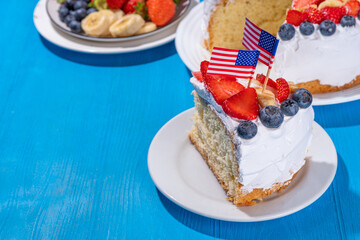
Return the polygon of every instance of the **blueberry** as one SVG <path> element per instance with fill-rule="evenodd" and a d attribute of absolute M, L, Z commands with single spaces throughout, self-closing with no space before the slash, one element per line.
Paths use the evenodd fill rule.
<path fill-rule="evenodd" d="M 314 32 L 315 28 L 313 24 L 308 21 L 305 21 L 301 23 L 299 28 L 301 33 L 306 36 L 310 35 Z"/>
<path fill-rule="evenodd" d="M 72 32 L 76 33 L 80 33 L 82 31 L 81 27 L 81 23 L 75 20 L 72 20 L 69 25 L 69 29 L 70 28 Z"/>
<path fill-rule="evenodd" d="M 82 8 L 87 9 L 88 4 L 86 2 L 82 1 L 76 1 L 74 4 L 74 10 L 77 10 Z"/>
<path fill-rule="evenodd" d="M 326 36 L 330 36 L 334 34 L 336 30 L 336 25 L 333 21 L 329 20 L 323 20 L 325 21 L 321 22 L 320 27 L 320 31 L 322 35 Z"/>
<path fill-rule="evenodd" d="M 257 133 L 257 125 L 251 121 L 242 121 L 238 126 L 237 131 L 239 136 L 244 139 L 250 139 L 254 137 Z"/>
<path fill-rule="evenodd" d="M 75 19 L 79 21 L 81 21 L 85 16 L 86 18 L 87 12 L 84 8 L 83 8 L 76 10 L 75 13 Z"/>
<path fill-rule="evenodd" d="M 297 102 L 291 99 L 284 100 L 281 104 L 280 108 L 283 114 L 287 116 L 292 116 L 296 115 L 296 114 L 299 110 L 299 106 Z"/>
<path fill-rule="evenodd" d="M 69 15 L 71 15 L 71 16 L 75 17 L 75 11 L 71 10 L 69 11 Z"/>
<path fill-rule="evenodd" d="M 66 0 L 64 4 L 65 4 L 65 5 L 69 10 L 73 10 L 74 5 L 76 1 L 74 0 Z"/>
<path fill-rule="evenodd" d="M 264 126 L 268 127 L 269 128 L 278 128 L 282 123 L 284 119 L 284 116 L 280 109 L 278 107 L 271 105 L 269 106 L 264 107 L 266 108 L 261 109 L 259 117 Z"/>
<path fill-rule="evenodd" d="M 348 27 L 355 26 L 356 22 L 355 18 L 353 16 L 349 15 L 344 15 L 346 16 L 343 16 L 340 22 L 341 26 L 344 27 Z"/>
<path fill-rule="evenodd" d="M 358 18 L 360 21 L 360 13 L 359 11 Z"/>
<path fill-rule="evenodd" d="M 279 36 L 281 39 L 281 40 L 285 41 L 289 40 L 293 38 L 295 34 L 295 30 L 294 26 L 288 23 L 284 23 L 286 24 L 281 25 L 278 32 Z"/>
<path fill-rule="evenodd" d="M 61 21 L 64 21 L 65 17 L 69 14 L 69 11 L 67 7 L 63 5 L 59 8 L 59 16 Z"/>
<path fill-rule="evenodd" d="M 74 16 L 69 14 L 69 15 L 66 16 L 64 20 L 65 23 L 68 27 L 70 23 L 70 22 L 74 20 L 76 20 Z"/>
<path fill-rule="evenodd" d="M 312 95 L 307 89 L 301 88 L 295 91 L 292 97 L 293 100 L 297 102 L 300 108 L 307 108 L 311 105 L 312 101 L 313 100 Z"/>
<path fill-rule="evenodd" d="M 88 15 L 94 12 L 99 11 L 95 8 L 89 8 L 87 11 L 87 15 Z"/>

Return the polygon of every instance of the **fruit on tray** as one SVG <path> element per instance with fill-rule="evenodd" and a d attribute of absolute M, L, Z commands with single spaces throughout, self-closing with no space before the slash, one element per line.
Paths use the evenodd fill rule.
<path fill-rule="evenodd" d="M 177 0 L 57 0 L 61 5 L 58 11 L 60 20 L 68 26 L 73 33 L 84 33 L 90 36 L 97 37 L 127 37 L 146 33 L 154 31 L 159 27 L 166 26 L 175 15 L 176 5 L 181 1 Z"/>

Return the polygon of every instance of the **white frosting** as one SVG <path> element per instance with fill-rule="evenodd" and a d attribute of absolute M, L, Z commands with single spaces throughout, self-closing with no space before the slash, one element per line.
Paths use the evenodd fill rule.
<path fill-rule="evenodd" d="M 255 188 L 262 188 L 266 189 L 270 188 L 276 183 L 282 183 L 292 178 L 294 174 L 305 164 L 304 158 L 312 137 L 312 125 L 314 118 L 314 112 L 312 107 L 305 109 L 300 109 L 298 113 L 292 117 L 285 116 L 284 123 L 277 129 L 271 129 L 264 126 L 259 119 L 252 120 L 258 126 L 258 132 L 256 136 L 250 140 L 246 140 L 239 137 L 236 130 L 239 123 L 234 120 L 224 112 L 204 86 L 204 84 L 196 80 L 196 78 L 191 78 L 191 82 L 196 92 L 206 101 L 207 101 L 224 125 L 226 129 L 230 132 L 237 150 L 236 155 L 239 165 L 239 181 L 243 186 L 242 190 L 250 192 Z"/>
<path fill-rule="evenodd" d="M 201 28 L 202 28 L 203 38 L 204 40 L 208 40 L 209 38 L 208 29 L 207 31 L 209 21 L 212 14 L 215 9 L 216 5 L 218 1 L 219 0 L 206 0 L 204 1 L 204 5 L 203 12 L 204 10 L 203 20 Z"/>
<path fill-rule="evenodd" d="M 318 79 L 321 84 L 326 84 L 334 86 L 341 86 L 354 80 L 356 76 L 360 74 L 360 22 L 357 18 L 355 27 L 343 27 L 339 24 L 337 24 L 335 33 L 330 36 L 323 36 L 318 29 L 319 25 L 315 24 L 315 30 L 313 34 L 309 36 L 305 36 L 301 34 L 298 27 L 296 27 L 296 32 L 294 37 L 288 41 L 280 41 L 275 60 L 274 67 L 274 72 L 277 77 L 281 76 L 295 83 L 306 82 Z"/>

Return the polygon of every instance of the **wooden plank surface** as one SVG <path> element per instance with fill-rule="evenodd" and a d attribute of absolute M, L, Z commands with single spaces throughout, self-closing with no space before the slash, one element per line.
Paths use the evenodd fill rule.
<path fill-rule="evenodd" d="M 36 0 L 19 2 L 10 0 L 3 4 L 3 19 L 0 24 L 3 33 L 1 38 L 0 87 L 0 239 L 212 239 L 216 238 L 241 239 L 355 239 L 360 237 L 360 101 L 323 107 L 315 107 L 316 121 L 325 128 L 335 143 L 338 152 L 339 166 L 334 182 L 322 197 L 304 210 L 280 219 L 256 223 L 234 223 L 215 220 L 196 215 L 179 207 L 158 192 L 151 180 L 147 168 L 147 151 L 153 137 L 163 124 L 179 113 L 193 106 L 188 71 L 177 54 L 173 42 L 158 48 L 134 54 L 109 56 L 81 54 L 61 49 L 41 39 L 32 23 L 32 15 Z"/>

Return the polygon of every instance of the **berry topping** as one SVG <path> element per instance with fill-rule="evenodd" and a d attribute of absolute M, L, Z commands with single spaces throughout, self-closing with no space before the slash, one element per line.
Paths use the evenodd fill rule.
<path fill-rule="evenodd" d="M 307 6 L 314 5 L 318 5 L 324 1 L 326 0 L 294 0 L 293 3 L 292 8 L 299 9 L 299 8 L 303 8 Z"/>
<path fill-rule="evenodd" d="M 346 14 L 346 11 L 344 7 L 325 7 L 320 10 L 320 11 L 322 15 L 325 20 L 330 20 L 337 24 L 340 23 L 341 18 Z"/>
<path fill-rule="evenodd" d="M 277 96 L 278 100 L 280 103 L 287 99 L 289 95 L 290 91 L 289 85 L 285 79 L 284 78 L 280 78 L 276 80 L 277 90 Z"/>
<path fill-rule="evenodd" d="M 347 4 L 344 5 L 345 11 L 346 9 L 346 14 L 351 15 L 354 17 L 357 17 L 360 10 L 360 2 L 356 0 L 351 0 L 345 3 Z"/>
<path fill-rule="evenodd" d="M 241 121 L 238 126 L 237 131 L 239 136 L 244 139 L 250 139 L 254 137 L 257 133 L 257 125 L 251 121 Z"/>
<path fill-rule="evenodd" d="M 244 86 L 237 82 L 235 78 L 211 75 L 206 75 L 204 79 L 205 84 L 205 88 L 211 93 L 217 103 L 220 105 L 227 99 L 232 96 L 238 93 L 244 89 Z"/>
<path fill-rule="evenodd" d="M 325 20 L 320 24 L 320 28 L 319 28 L 322 35 L 326 36 L 330 36 L 334 34 L 336 30 L 336 25 L 333 21 L 329 20 Z"/>
<path fill-rule="evenodd" d="M 202 61 L 200 65 L 200 70 L 203 77 L 204 79 L 207 72 L 209 64 L 209 61 Z"/>
<path fill-rule="evenodd" d="M 307 108 L 311 105 L 312 101 L 312 95 L 307 89 L 301 88 L 297 90 L 296 90 L 291 98 L 297 102 L 300 108 Z"/>
<path fill-rule="evenodd" d="M 306 14 L 304 14 L 301 12 L 297 10 L 290 10 L 287 12 L 286 21 L 286 22 L 295 26 L 299 26 L 302 22 L 306 20 Z"/>
<path fill-rule="evenodd" d="M 296 115 L 296 114 L 299 110 L 299 106 L 297 102 L 291 99 L 284 100 L 281 104 L 280 108 L 283 114 L 287 116 L 292 116 Z"/>
<path fill-rule="evenodd" d="M 300 28 L 299 28 L 301 33 L 306 36 L 310 35 L 314 32 L 315 28 L 313 24 L 312 23 L 308 21 L 304 21 L 304 22 L 300 24 Z"/>
<path fill-rule="evenodd" d="M 120 9 L 122 8 L 126 1 L 127 0 L 106 0 L 107 4 L 107 6 L 111 9 Z"/>
<path fill-rule="evenodd" d="M 148 9 L 148 13 L 151 20 L 154 23 L 158 26 L 163 26 L 167 24 L 174 16 L 175 14 L 175 10 L 176 6 L 173 0 L 148 0 L 146 4 Z"/>
<path fill-rule="evenodd" d="M 128 1 L 127 1 L 123 8 L 124 13 L 127 14 L 135 13 L 141 16 L 146 20 L 148 19 L 148 17 L 145 0 L 130 0 Z"/>
<path fill-rule="evenodd" d="M 353 16 L 349 15 L 345 15 L 344 18 L 343 16 L 340 23 L 342 27 L 350 27 L 355 26 L 356 22 L 355 18 Z"/>
<path fill-rule="evenodd" d="M 260 111 L 260 120 L 263 124 L 265 127 L 272 128 L 278 128 L 282 123 L 284 119 L 284 115 L 283 114 L 279 108 L 274 106 L 267 106 Z"/>
<path fill-rule="evenodd" d="M 225 100 L 222 105 L 224 112 L 232 117 L 237 119 L 250 120 L 256 119 L 259 113 L 259 105 L 256 92 L 254 88 L 247 88 Z"/>
<path fill-rule="evenodd" d="M 196 72 L 192 72 L 192 74 L 199 82 L 203 82 L 203 77 L 200 71 Z"/>
<path fill-rule="evenodd" d="M 257 80 L 262 84 L 264 84 L 266 77 L 265 75 L 261 74 L 257 74 L 256 79 Z M 271 78 L 269 78 L 267 84 L 267 86 L 271 87 L 275 89 L 276 89 L 277 85 Z"/>
<path fill-rule="evenodd" d="M 308 8 L 304 10 L 304 14 L 307 14 L 307 20 L 312 23 L 316 24 L 320 24 L 323 20 L 323 17 L 321 13 L 318 9 L 311 7 Z"/>
<path fill-rule="evenodd" d="M 294 37 L 295 33 L 295 27 L 288 23 L 284 23 L 286 24 L 281 25 L 278 32 L 280 38 L 284 41 L 290 40 Z"/>

